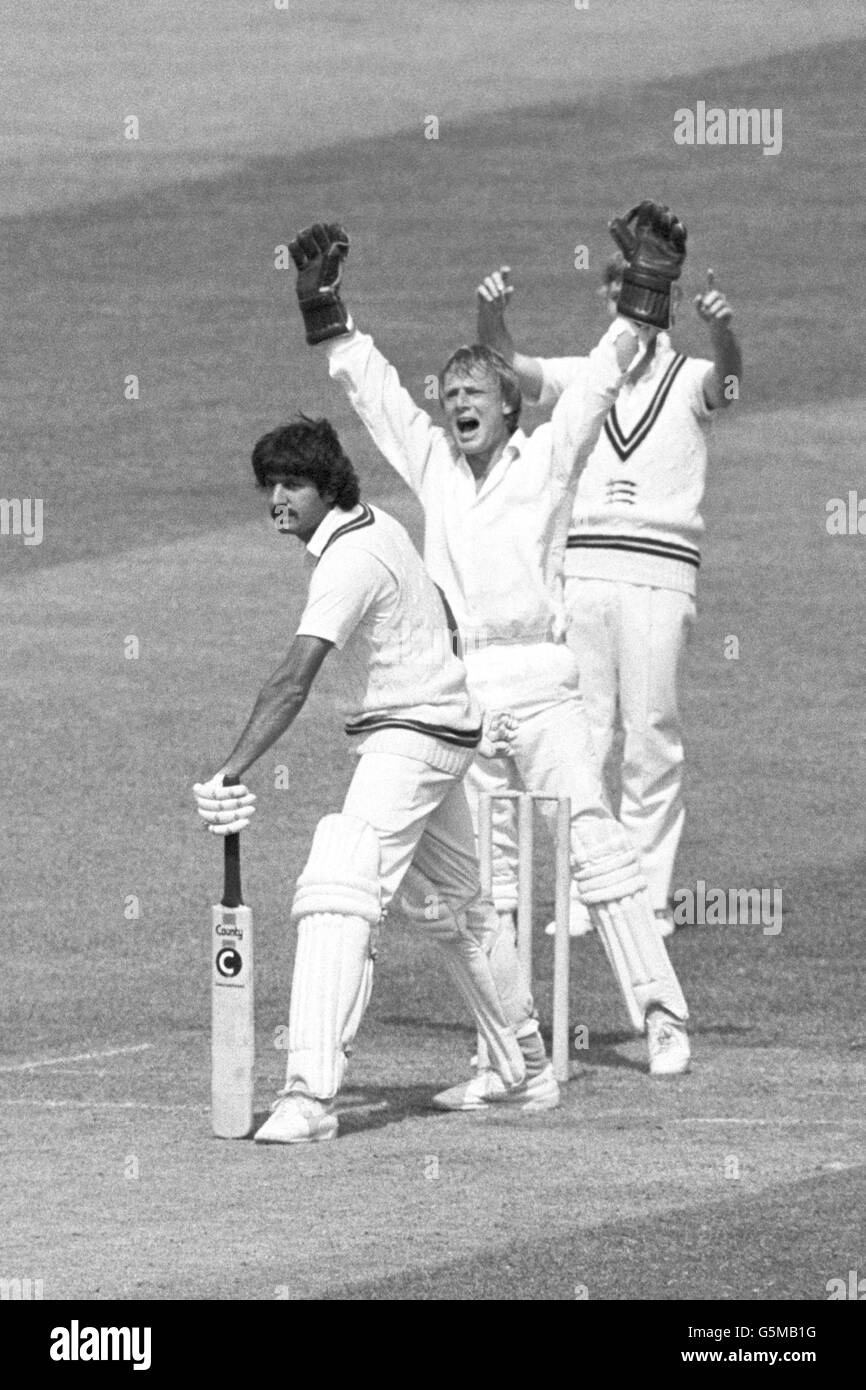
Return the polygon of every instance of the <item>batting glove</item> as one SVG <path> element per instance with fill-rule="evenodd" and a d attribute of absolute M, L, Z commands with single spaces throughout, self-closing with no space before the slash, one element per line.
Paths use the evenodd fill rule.
<path fill-rule="evenodd" d="M 305 325 L 307 343 L 314 345 L 347 333 L 348 314 L 339 294 L 343 265 L 349 249 L 348 235 L 340 225 L 317 223 L 305 229 L 289 244 L 289 250 L 297 269 L 297 297 Z"/>
<path fill-rule="evenodd" d="M 247 827 L 255 810 L 255 795 L 242 783 L 234 783 L 228 787 L 224 785 L 224 773 L 218 773 L 207 782 L 193 785 L 193 790 L 199 814 L 205 822 L 206 829 L 215 834 L 223 836 L 238 833 Z"/>

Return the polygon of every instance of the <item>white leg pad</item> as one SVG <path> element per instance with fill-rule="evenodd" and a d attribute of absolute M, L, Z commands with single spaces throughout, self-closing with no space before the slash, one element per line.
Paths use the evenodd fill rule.
<path fill-rule="evenodd" d="M 466 911 L 475 907 L 475 903 L 454 904 L 446 902 L 426 877 L 412 865 L 402 883 L 402 907 L 408 917 L 430 931 L 456 986 L 470 1008 L 480 1035 L 486 1044 L 491 1064 L 508 1086 L 518 1085 L 525 1077 L 525 1063 L 517 1040 L 515 1027 L 509 1019 L 492 974 L 485 944 L 498 926 L 493 908 L 489 909 L 490 925 L 486 930 L 479 926 L 470 926 Z"/>
<path fill-rule="evenodd" d="M 289 1045 L 285 1091 L 300 1091 L 325 1101 L 334 1098 L 342 1082 L 348 1053 L 369 1001 L 373 977 L 373 929 L 380 919 L 380 841 L 370 826 L 353 816 L 333 815 L 323 818 L 317 828 L 306 867 L 299 878 L 291 915 L 298 931 L 289 1020 Z"/>
<path fill-rule="evenodd" d="M 633 850 L 624 850 L 584 864 L 576 879 L 580 895 L 589 908 L 624 1000 L 633 1027 L 640 1033 L 644 1030 L 646 1013 L 652 1006 L 661 1006 L 683 1022 L 688 1018 L 687 1006 L 654 916 L 646 884 Z"/>

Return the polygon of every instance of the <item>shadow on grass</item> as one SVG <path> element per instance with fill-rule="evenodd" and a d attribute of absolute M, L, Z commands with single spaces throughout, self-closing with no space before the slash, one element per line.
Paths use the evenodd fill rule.
<path fill-rule="evenodd" d="M 863 1250 L 860 1217 L 864 1193 L 864 1169 L 777 1186 L 757 1194 L 727 1193 L 724 1200 L 694 1202 L 638 1220 L 617 1220 L 581 1227 L 567 1210 L 557 1215 L 545 1239 L 504 1241 L 500 1248 L 379 1279 L 335 1288 L 319 1295 L 326 1300 L 464 1300 L 571 1301 L 576 1298 L 598 1300 L 826 1300 L 830 1279 L 857 1268 Z"/>
<path fill-rule="evenodd" d="M 340 1138 L 386 1128 L 422 1116 L 441 1116 L 442 1112 L 435 1110 L 432 1104 L 432 1096 L 448 1082 L 441 1085 L 432 1084 L 397 1086 L 379 1086 L 349 1087 L 339 1095 L 337 1105 Z M 268 1119 L 269 1109 L 255 1114 L 254 1131 Z"/>

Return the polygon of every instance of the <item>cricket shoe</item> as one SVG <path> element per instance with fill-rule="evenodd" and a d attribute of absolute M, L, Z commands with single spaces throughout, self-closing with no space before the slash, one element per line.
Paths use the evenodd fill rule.
<path fill-rule="evenodd" d="M 496 1104 L 516 1106 L 524 1112 L 536 1112 L 557 1108 L 560 1103 L 560 1088 L 548 1063 L 541 1072 L 525 1079 L 518 1087 L 508 1088 L 498 1074 L 490 1069 L 483 1070 L 466 1082 L 458 1084 L 434 1096 L 433 1103 L 437 1108 L 450 1111 L 472 1111 L 485 1110 Z"/>
<path fill-rule="evenodd" d="M 650 1009 L 646 1019 L 646 1031 L 650 1074 L 654 1076 L 670 1076 L 685 1073 L 689 1068 L 691 1052 L 685 1023 L 677 1019 L 666 1010 L 658 1006 Z"/>
<path fill-rule="evenodd" d="M 675 931 L 675 924 L 672 910 L 669 908 L 655 909 L 655 916 L 656 924 L 663 938 L 668 938 L 674 935 Z"/>
<path fill-rule="evenodd" d="M 570 904 L 569 937 L 576 938 L 589 934 L 593 929 L 593 922 L 588 908 L 579 898 L 571 897 Z M 549 936 L 556 936 L 556 921 L 552 920 L 545 928 L 545 934 Z"/>
<path fill-rule="evenodd" d="M 291 1093 L 280 1098 L 274 1106 L 271 1115 L 254 1135 L 255 1142 L 286 1144 L 316 1142 L 334 1139 L 338 1131 L 338 1120 L 331 1106 L 301 1093 Z"/>

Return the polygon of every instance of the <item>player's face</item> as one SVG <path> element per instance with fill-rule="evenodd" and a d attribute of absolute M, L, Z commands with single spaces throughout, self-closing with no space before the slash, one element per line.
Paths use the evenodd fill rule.
<path fill-rule="evenodd" d="M 501 389 L 496 376 L 483 369 L 473 373 L 465 369 L 459 369 L 448 373 L 444 380 L 442 402 L 449 431 L 458 448 L 469 458 L 493 453 L 509 439 L 509 433 L 505 418 L 508 408 L 502 397 Z"/>
<path fill-rule="evenodd" d="M 277 531 L 283 535 L 296 537 L 304 542 L 309 540 L 333 505 L 334 498 L 328 494 L 320 495 L 316 487 L 306 479 L 288 475 L 280 478 L 268 478 L 269 510 Z"/>

